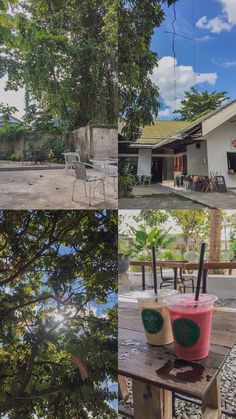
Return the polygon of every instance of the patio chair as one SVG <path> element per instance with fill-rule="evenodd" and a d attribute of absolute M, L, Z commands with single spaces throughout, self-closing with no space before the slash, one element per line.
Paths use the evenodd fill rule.
<path fill-rule="evenodd" d="M 23 152 L 24 160 L 25 162 L 29 162 L 33 163 L 34 159 L 34 157 L 31 150 L 24 150 Z"/>
<path fill-rule="evenodd" d="M 68 169 L 74 169 L 74 162 L 76 161 L 80 161 L 79 155 L 74 155 L 73 153 L 69 153 L 64 155 L 65 159 L 65 175 L 69 174 L 68 173 Z"/>
<path fill-rule="evenodd" d="M 96 184 L 94 188 L 93 189 L 93 197 L 95 197 L 94 192 L 97 187 L 102 187 L 103 197 L 104 195 L 104 201 L 106 202 L 105 178 L 102 172 L 100 176 L 93 176 L 87 175 L 86 168 L 86 166 L 93 168 L 93 166 L 86 163 L 86 164 L 82 162 L 76 161 L 74 161 L 73 164 L 75 171 L 76 178 L 73 185 L 72 200 L 74 202 L 74 198 L 75 186 L 78 181 L 83 181 L 84 185 L 85 197 L 90 199 L 89 200 L 89 206 L 91 206 L 92 196 L 92 190 L 91 186 L 92 184 Z M 89 195 L 87 195 L 87 189 L 86 184 L 88 183 L 89 185 Z"/>
<path fill-rule="evenodd" d="M 110 177 L 113 181 L 114 192 L 115 190 L 116 192 L 116 183 L 117 185 L 116 181 L 118 178 L 118 167 L 113 165 L 109 165 L 109 163 L 106 168 L 106 171 L 108 180 L 108 182 Z"/>
<path fill-rule="evenodd" d="M 164 276 L 163 272 L 163 268 L 160 268 L 160 273 L 161 279 L 160 288 L 167 287 L 171 287 L 169 286 L 173 287 L 174 283 L 174 274 L 170 276 L 171 275 L 168 275 Z"/>
<path fill-rule="evenodd" d="M 181 270 L 180 268 L 180 283 L 182 284 L 184 293 L 187 291 L 185 290 L 190 288 L 192 293 L 194 293 L 194 280 L 195 278 L 193 274 L 191 273 L 184 273 L 182 268 Z M 190 281 L 190 285 L 186 285 L 186 283 L 189 283 Z"/>
<path fill-rule="evenodd" d="M 163 272 L 163 268 L 160 268 L 161 281 L 160 285 L 160 289 L 162 288 L 169 287 L 173 288 L 174 286 L 175 281 L 174 276 L 174 272 L 173 275 L 164 275 Z M 184 281 L 183 276 L 181 280 L 181 268 L 180 271 L 180 277 L 177 278 L 177 287 L 180 291 L 185 293 L 187 287 L 186 286 L 184 283 Z M 188 281 L 187 277 L 186 280 L 187 281 Z M 194 285 L 193 286 L 194 288 Z"/>

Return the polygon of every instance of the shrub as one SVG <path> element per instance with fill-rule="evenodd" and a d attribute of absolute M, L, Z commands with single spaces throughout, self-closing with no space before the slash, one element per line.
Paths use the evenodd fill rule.
<path fill-rule="evenodd" d="M 49 152 L 48 161 L 52 163 L 64 163 L 64 157 L 62 153 L 63 153 L 66 147 L 64 143 L 62 142 L 60 138 L 56 137 L 46 137 L 48 138 L 44 138 L 38 143 L 38 147 L 41 149 L 48 150 Z"/>
<path fill-rule="evenodd" d="M 129 196 L 132 191 L 133 187 L 135 184 L 135 178 L 132 174 L 128 172 L 124 172 L 119 175 L 119 197 L 125 197 Z"/>

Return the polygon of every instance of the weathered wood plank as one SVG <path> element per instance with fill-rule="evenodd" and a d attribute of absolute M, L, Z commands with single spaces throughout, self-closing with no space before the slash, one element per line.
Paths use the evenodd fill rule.
<path fill-rule="evenodd" d="M 133 409 L 130 408 L 130 409 L 124 406 L 119 406 L 118 412 L 123 416 L 130 418 L 134 418 L 134 413 Z"/>
<path fill-rule="evenodd" d="M 221 402 L 220 381 L 220 373 L 218 373 L 203 399 L 202 406 L 203 415 L 203 419 L 220 419 L 221 417 Z"/>
<path fill-rule="evenodd" d="M 133 380 L 133 389 L 134 411 L 134 415 L 135 419 L 141 419 L 145 418 L 152 419 L 173 419 L 172 404 L 172 394 L 170 391 L 164 390 L 154 386 L 148 385 L 139 381 Z"/>
<path fill-rule="evenodd" d="M 205 394 L 211 383 L 224 363 L 230 349 L 222 346 L 212 345 L 209 356 L 203 360 L 196 362 L 188 362 L 180 360 L 175 357 L 172 344 L 160 347 L 149 347 L 146 343 L 144 333 L 140 332 L 133 332 L 131 337 L 130 330 L 124 329 L 119 329 L 119 353 L 118 357 L 119 369 L 119 374 L 153 385 L 173 391 L 177 391 L 182 394 L 186 394 L 201 399 Z"/>
<path fill-rule="evenodd" d="M 119 399 L 121 399 L 125 401 L 129 398 L 129 394 L 127 384 L 126 385 L 126 380 L 124 376 L 120 376 L 119 374 L 118 379 L 119 396 Z"/>

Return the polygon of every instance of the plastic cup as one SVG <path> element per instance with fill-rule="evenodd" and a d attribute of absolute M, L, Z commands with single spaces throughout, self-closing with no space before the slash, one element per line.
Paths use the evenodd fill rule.
<path fill-rule="evenodd" d="M 153 346 L 158 346 L 165 345 L 169 344 L 173 342 L 173 338 L 168 307 L 163 301 L 164 298 L 175 295 L 179 292 L 175 290 L 158 290 L 158 296 L 155 295 L 153 291 L 146 291 L 138 293 L 137 298 L 139 305 L 142 321 L 144 328 L 147 343 Z"/>
<path fill-rule="evenodd" d="M 173 334 L 174 340 L 174 345 L 176 356 L 185 360 L 191 361 L 203 359 L 208 356 L 210 347 L 210 342 L 212 322 L 212 316 L 214 303 L 217 299 L 216 296 L 208 294 L 201 294 L 198 301 L 195 301 L 195 294 L 181 294 L 172 297 L 168 297 L 164 300 L 168 306 L 169 310 Z"/>

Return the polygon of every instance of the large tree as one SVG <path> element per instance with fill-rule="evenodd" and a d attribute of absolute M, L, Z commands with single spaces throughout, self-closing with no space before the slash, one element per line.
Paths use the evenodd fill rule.
<path fill-rule="evenodd" d="M 116 414 L 110 405 L 111 400 L 117 397 L 110 386 L 117 380 L 117 351 L 116 296 L 117 248 L 116 244 L 117 216 L 115 212 L 70 211 L 1 211 L 0 216 L 0 405 L 0 414 L 15 419 L 41 417 L 62 419 L 67 418 L 115 418 Z"/>
<path fill-rule="evenodd" d="M 3 6 L 0 15 L 0 50 L 1 54 L 0 69 L 0 77 L 8 76 L 7 88 L 14 90 L 24 86 L 26 90 L 26 113 L 27 121 L 36 120 L 46 127 L 51 118 L 58 118 L 64 130 L 76 128 L 88 123 L 117 124 L 117 91 L 116 87 L 117 57 L 117 2 L 113 0 L 82 0 L 78 2 L 71 0 L 26 0 L 3 1 Z"/>
<path fill-rule="evenodd" d="M 198 246 L 202 240 L 203 241 L 209 237 L 209 231 L 210 215 L 208 211 L 202 210 L 170 210 L 169 213 L 175 220 L 177 224 L 182 230 L 182 236 L 185 242 L 186 246 L 186 251 L 190 250 L 189 249 L 189 244 L 190 240 L 195 242 Z"/>
<path fill-rule="evenodd" d="M 203 116 L 209 112 L 217 109 L 225 103 L 229 98 L 226 91 L 219 92 L 213 91 L 214 92 L 209 92 L 206 90 L 202 92 L 198 91 L 193 87 L 190 90 L 185 92 L 185 97 L 181 101 L 181 108 L 175 112 L 180 114 L 182 120 L 187 120 L 191 121 Z"/>
<path fill-rule="evenodd" d="M 157 116 L 159 107 L 159 92 L 158 88 L 151 80 L 150 74 L 158 63 L 158 58 L 156 53 L 151 50 L 151 41 L 155 28 L 159 27 L 163 21 L 165 17 L 162 5 L 166 3 L 170 5 L 176 2 L 176 0 L 119 0 L 119 74 L 120 96 L 120 113 L 125 119 L 124 133 L 129 139 L 133 139 L 133 135 L 139 127 L 151 124 L 155 116 Z"/>
<path fill-rule="evenodd" d="M 221 258 L 221 241 L 222 219 L 222 210 L 220 209 L 211 209 L 210 216 L 210 239 L 209 258 L 209 262 L 219 262 Z"/>

